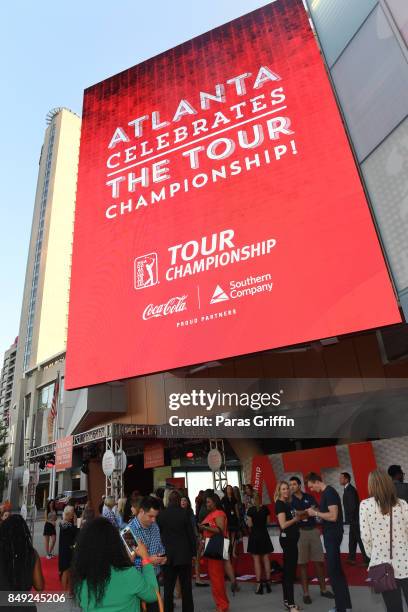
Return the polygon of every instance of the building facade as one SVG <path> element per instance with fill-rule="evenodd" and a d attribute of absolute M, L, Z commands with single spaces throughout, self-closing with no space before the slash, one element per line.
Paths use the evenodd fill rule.
<path fill-rule="evenodd" d="M 334 88 L 366 190 L 372 213 L 405 318 L 408 318 L 408 243 L 406 239 L 408 232 L 408 3 L 398 0 L 306 0 L 330 77 Z"/>
<path fill-rule="evenodd" d="M 16 338 L 14 342 L 4 354 L 3 367 L 0 376 L 0 420 L 4 422 L 8 427 L 9 423 L 9 418 L 12 392 L 16 360 L 17 344 L 18 338 Z"/>
<path fill-rule="evenodd" d="M 51 110 L 47 117 L 47 125 L 39 162 L 39 168 L 21 312 L 19 333 L 15 361 L 15 372 L 10 405 L 10 461 L 13 467 L 12 476 L 9 481 L 7 496 L 15 507 L 21 503 L 21 483 L 25 451 L 31 443 L 38 442 L 42 435 L 42 417 L 46 417 L 50 407 L 50 398 L 61 358 L 64 353 L 66 341 L 73 228 L 81 120 L 75 113 L 63 108 Z"/>
<path fill-rule="evenodd" d="M 89 492 L 95 504 L 105 490 L 106 481 L 101 465 L 102 452 L 115 442 L 112 431 L 120 432 L 116 440 L 130 457 L 140 458 L 145 444 L 158 434 L 171 451 L 172 441 L 156 428 L 168 422 L 168 390 L 185 391 L 195 380 L 198 387 L 207 379 L 216 379 L 221 387 L 224 379 L 270 379 L 295 381 L 293 396 L 287 400 L 325 417 L 325 398 L 335 395 L 350 410 L 374 391 L 392 391 L 387 407 L 402 418 L 408 375 L 408 332 L 406 323 L 391 328 L 383 328 L 224 360 L 192 368 L 145 376 L 63 394 L 59 426 L 62 435 L 74 434 L 74 458 L 72 471 L 59 475 L 59 491 L 79 478 L 80 489 L 86 486 L 79 469 L 89 449 Z M 401 309 L 408 316 L 408 130 L 408 4 L 394 0 L 306 0 L 349 137 Z M 54 450 L 44 425 L 58 371 L 63 378 L 64 364 L 64 313 L 54 313 L 52 283 L 43 292 L 44 307 L 37 313 L 35 296 L 31 299 L 34 285 L 36 253 L 34 236 L 32 237 L 30 270 L 26 284 L 21 350 L 21 371 L 26 373 L 18 395 L 12 396 L 26 424 L 16 435 L 20 440 L 19 448 L 24 449 L 24 430 L 27 448 L 37 449 L 32 458 L 51 456 Z M 235 438 L 227 441 L 250 479 L 247 467 L 254 456 L 265 454 L 261 441 Z M 129 491 L 141 484 L 143 466 L 139 466 L 139 480 L 132 480 L 126 471 Z M 299 448 L 300 440 L 287 440 L 284 451 Z M 382 436 L 368 430 L 356 438 L 363 440 Z M 167 461 L 167 476 L 178 476 L 176 466 Z M 54 339 L 45 332 L 53 326 L 58 326 L 58 334 Z M 326 383 L 317 388 L 306 381 L 319 380 Z M 50 261 L 45 268 L 52 275 L 55 262 Z M 59 279 L 62 294 L 68 287 Z M 45 481 L 48 476 L 45 472 L 39 476 Z M 20 467 L 24 455 L 20 452 Z M 158 477 L 155 484 L 163 484 Z"/>

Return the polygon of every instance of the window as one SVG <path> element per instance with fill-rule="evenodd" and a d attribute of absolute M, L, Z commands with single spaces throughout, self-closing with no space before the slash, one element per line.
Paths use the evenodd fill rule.
<path fill-rule="evenodd" d="M 213 479 L 213 474 L 209 469 L 204 471 L 178 471 L 174 472 L 174 477 L 184 478 L 186 483 L 186 487 L 188 490 L 188 494 L 193 507 L 194 509 L 194 501 L 200 490 L 212 489 L 214 488 Z M 240 486 L 238 470 L 228 470 L 228 484 L 235 486 Z"/>

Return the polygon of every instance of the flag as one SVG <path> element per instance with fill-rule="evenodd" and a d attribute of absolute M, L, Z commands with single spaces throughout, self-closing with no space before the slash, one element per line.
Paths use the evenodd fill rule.
<path fill-rule="evenodd" d="M 50 415 L 51 421 L 54 421 L 55 417 L 56 417 L 57 413 L 58 400 L 60 383 L 60 378 L 59 371 L 54 385 L 54 389 L 51 406 Z"/>

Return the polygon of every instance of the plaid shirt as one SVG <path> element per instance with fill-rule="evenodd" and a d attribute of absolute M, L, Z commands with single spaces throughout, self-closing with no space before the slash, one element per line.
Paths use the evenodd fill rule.
<path fill-rule="evenodd" d="M 165 549 L 161 540 L 159 526 L 154 522 L 150 527 L 144 528 L 140 523 L 136 517 L 129 522 L 129 527 L 137 540 L 141 540 L 146 546 L 149 555 L 165 555 Z M 135 560 L 135 565 L 137 569 L 141 570 L 142 566 L 142 560 L 137 556 Z M 160 574 L 160 566 L 154 566 L 155 573 Z"/>

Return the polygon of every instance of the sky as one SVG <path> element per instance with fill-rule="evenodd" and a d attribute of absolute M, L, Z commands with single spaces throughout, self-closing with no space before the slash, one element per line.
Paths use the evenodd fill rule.
<path fill-rule="evenodd" d="M 0 226 L 0 365 L 4 353 L 18 334 L 22 298 L 40 152 L 44 136 L 46 114 L 51 108 L 64 106 L 81 115 L 83 89 L 176 45 L 268 3 L 266 0 L 139 0 L 118 0 L 112 3 L 105 0 L 72 0 L 68 3 L 48 1 L 17 0 L 3 4 L 0 26 L 0 46 L 2 91 L 0 98 L 0 109 L 2 140 L 0 171 L 2 190 L 0 198 L 1 219 Z"/>

